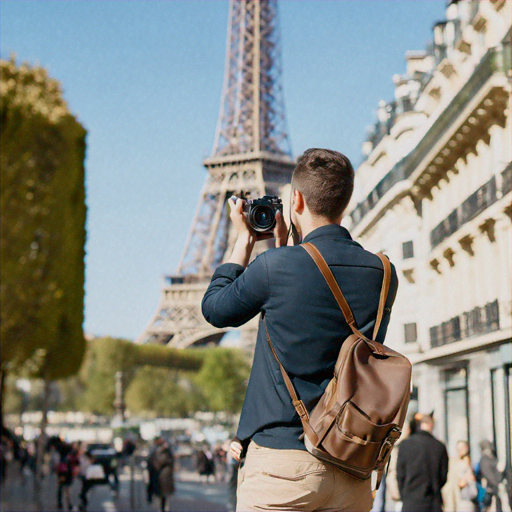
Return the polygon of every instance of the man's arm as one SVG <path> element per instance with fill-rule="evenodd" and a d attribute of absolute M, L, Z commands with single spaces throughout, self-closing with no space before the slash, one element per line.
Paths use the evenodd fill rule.
<path fill-rule="evenodd" d="M 202 311 L 206 320 L 215 327 L 237 327 L 247 322 L 261 311 L 269 295 L 268 274 L 264 253 L 252 262 L 246 270 L 240 265 L 233 263 L 227 263 L 218 267 L 205 294 L 202 303 Z"/>
<path fill-rule="evenodd" d="M 445 446 L 443 444 L 442 449 L 441 460 L 440 462 L 439 471 L 440 489 L 446 484 L 448 475 L 449 463 L 449 459 L 447 451 Z"/>
<path fill-rule="evenodd" d="M 238 234 L 232 254 L 227 263 L 219 266 L 213 276 L 202 302 L 202 311 L 206 320 L 215 327 L 236 327 L 245 323 L 261 311 L 263 306 L 269 295 L 269 287 L 268 270 L 264 253 L 257 258 L 244 270 L 250 259 L 253 248 L 256 241 L 274 236 L 276 240 L 276 248 L 286 244 L 287 238 L 287 229 L 281 212 L 277 212 L 274 233 L 257 233 L 249 226 L 243 213 L 243 200 L 239 198 L 231 198 L 228 203 L 231 209 L 230 217 Z"/>

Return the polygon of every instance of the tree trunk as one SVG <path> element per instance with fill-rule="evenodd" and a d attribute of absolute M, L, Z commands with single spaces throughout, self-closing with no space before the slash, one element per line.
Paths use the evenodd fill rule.
<path fill-rule="evenodd" d="M 5 384 L 6 374 L 5 370 L 0 370 L 0 423 L 1 431 L 3 434 L 4 426 L 4 410 L 3 406 L 4 398 L 4 394 Z"/>
<path fill-rule="evenodd" d="M 35 493 L 35 500 L 38 510 L 43 510 L 43 504 L 41 498 L 41 485 L 43 477 L 43 467 L 46 439 L 47 416 L 49 403 L 51 384 L 51 380 L 47 377 L 45 377 L 44 382 L 43 400 L 42 411 L 42 416 L 40 426 L 40 435 L 37 442 L 36 461 L 34 489 Z"/>

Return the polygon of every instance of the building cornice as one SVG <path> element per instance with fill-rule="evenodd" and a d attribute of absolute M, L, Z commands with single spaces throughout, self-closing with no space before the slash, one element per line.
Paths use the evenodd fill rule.
<path fill-rule="evenodd" d="M 413 365 L 426 362 L 442 364 L 445 359 L 455 355 L 459 356 L 482 350 L 483 348 L 488 349 L 494 346 L 503 344 L 512 341 L 512 328 L 506 328 L 479 336 L 455 342 L 428 350 L 424 352 L 410 355 L 409 358 Z"/>
<path fill-rule="evenodd" d="M 504 71 L 510 67 L 510 63 L 504 63 L 502 49 L 492 48 L 486 54 L 475 69 L 471 76 L 443 111 L 432 123 L 413 150 L 393 167 L 380 181 L 364 200 L 357 204 L 350 214 L 352 221 L 352 228 L 360 236 L 371 227 L 372 222 L 366 222 L 363 228 L 358 226 L 372 210 L 387 208 L 392 203 L 382 200 L 399 181 L 409 180 L 411 184 L 411 195 L 420 198 L 428 195 L 430 189 L 443 177 L 453 164 L 459 156 L 464 141 L 474 145 L 480 137 L 475 140 L 474 133 L 482 134 L 494 123 L 503 121 L 510 91 L 510 83 Z M 371 218 L 379 218 L 383 215 L 376 213 Z M 470 147 L 463 150 L 469 152 Z"/>

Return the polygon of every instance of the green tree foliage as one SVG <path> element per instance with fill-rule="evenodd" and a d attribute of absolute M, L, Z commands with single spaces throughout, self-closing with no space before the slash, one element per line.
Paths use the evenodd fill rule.
<path fill-rule="evenodd" d="M 127 409 L 132 413 L 149 417 L 161 416 L 180 417 L 187 416 L 196 411 L 215 411 L 238 412 L 244 399 L 249 368 L 245 355 L 241 351 L 219 348 L 178 350 L 156 345 L 137 345 L 128 340 L 105 337 L 89 341 L 84 361 L 78 375 L 52 383 L 49 399 L 49 408 L 62 411 L 79 410 L 108 415 L 114 413 L 115 383 L 115 373 L 122 370 Z M 6 387 L 5 410 L 9 413 L 18 413 L 22 410 L 41 410 L 43 383 L 39 380 L 32 381 L 32 391 L 26 397 L 15 387 L 15 378 L 8 378 Z"/>
<path fill-rule="evenodd" d="M 19 66 L 13 59 L 1 62 L 1 187 L 1 331 L 2 373 L 29 368 L 32 374 L 44 376 L 47 380 L 66 377 L 78 372 L 85 350 L 83 331 L 85 217 L 86 215 L 84 177 L 85 140 L 86 131 L 69 111 L 63 98 L 59 83 L 49 77 L 44 69 L 23 64 Z"/>
<path fill-rule="evenodd" d="M 86 358 L 80 372 L 80 379 L 83 384 L 84 392 L 81 396 L 76 396 L 76 407 L 85 410 L 102 414 L 109 414 L 113 412 L 113 404 L 115 396 L 115 374 L 118 370 L 123 372 L 123 388 L 128 389 L 136 372 L 138 373 L 138 385 L 140 389 L 142 376 L 151 374 L 151 366 L 155 370 L 169 371 L 169 369 L 178 370 L 197 371 L 201 366 L 203 357 L 201 351 L 173 349 L 165 346 L 151 345 L 137 345 L 128 340 L 111 338 L 106 337 L 93 340 L 89 342 Z M 138 367 L 144 367 L 146 371 L 139 374 Z M 151 380 L 149 386 L 155 385 L 158 380 Z M 144 409 L 136 406 L 137 411 Z"/>
<path fill-rule="evenodd" d="M 185 350 L 174 349 L 166 346 L 153 344 L 145 345 L 133 345 L 136 355 L 138 365 L 144 365 L 184 370 L 198 371 L 202 365 L 204 357 L 203 351 L 195 349 Z"/>
<path fill-rule="evenodd" d="M 127 340 L 110 338 L 100 338 L 90 342 L 86 359 L 80 373 L 82 380 L 85 384 L 85 390 L 81 404 L 84 410 L 102 414 L 109 414 L 113 412 L 113 404 L 115 396 L 115 374 L 118 370 L 123 372 L 123 379 L 126 385 L 131 379 L 135 370 L 136 356 L 133 343 Z"/>
<path fill-rule="evenodd" d="M 204 409 L 206 405 L 203 391 L 194 383 L 192 376 L 182 372 L 169 369 L 150 366 L 141 366 L 137 371 L 126 392 L 126 404 L 129 411 L 136 414 L 157 417 L 185 417 L 198 410 Z"/>
<path fill-rule="evenodd" d="M 203 366 L 194 379 L 202 389 L 206 397 L 207 410 L 212 411 L 223 411 L 235 413 L 240 411 L 245 395 L 250 368 L 249 364 L 245 355 L 242 351 L 225 348 L 214 348 L 205 350 Z"/>

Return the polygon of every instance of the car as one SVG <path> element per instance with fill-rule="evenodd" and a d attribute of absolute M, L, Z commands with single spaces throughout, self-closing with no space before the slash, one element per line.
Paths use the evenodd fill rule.
<path fill-rule="evenodd" d="M 90 443 L 87 447 L 87 452 L 93 457 L 95 462 L 99 464 L 103 467 L 106 477 L 110 481 L 110 476 L 113 475 L 114 483 L 111 482 L 113 489 L 116 489 L 118 485 L 118 474 L 117 474 L 119 454 L 111 444 L 105 443 Z"/>

